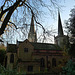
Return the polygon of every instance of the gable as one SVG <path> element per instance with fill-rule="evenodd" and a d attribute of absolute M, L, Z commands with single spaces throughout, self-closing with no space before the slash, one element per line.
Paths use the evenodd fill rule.
<path fill-rule="evenodd" d="M 19 42 L 18 48 L 20 46 L 29 48 L 30 47 L 34 48 L 33 47 L 33 46 L 29 41 L 28 39 L 24 40 L 23 42 Z"/>
<path fill-rule="evenodd" d="M 32 56 L 32 51 L 33 53 L 34 48 L 28 40 L 26 40 L 24 41 L 20 43 L 19 42 L 18 49 L 18 56 L 21 60 L 25 61 L 26 60 L 30 60 Z"/>

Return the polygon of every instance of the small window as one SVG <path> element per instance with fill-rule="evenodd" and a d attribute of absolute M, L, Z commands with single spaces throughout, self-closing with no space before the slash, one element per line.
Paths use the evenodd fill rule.
<path fill-rule="evenodd" d="M 33 66 L 28 66 L 28 72 L 32 72 L 33 70 Z"/>
<path fill-rule="evenodd" d="M 24 52 L 28 52 L 28 48 L 24 48 Z"/>

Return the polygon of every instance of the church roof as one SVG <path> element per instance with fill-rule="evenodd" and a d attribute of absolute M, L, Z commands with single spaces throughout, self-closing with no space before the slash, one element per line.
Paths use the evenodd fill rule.
<path fill-rule="evenodd" d="M 17 51 L 17 45 L 15 44 L 7 44 L 7 52 L 9 52 L 16 53 Z"/>
<path fill-rule="evenodd" d="M 34 46 L 34 50 L 61 50 L 61 49 L 58 45 L 54 44 L 44 43 L 36 43 L 32 42 L 30 43 Z"/>
<path fill-rule="evenodd" d="M 34 50 L 63 50 L 56 44 L 48 43 L 44 43 L 34 42 L 30 42 L 28 41 L 30 40 L 26 39 L 34 48 Z M 19 44 L 24 42 L 25 41 L 20 42 L 22 41 L 18 41 L 19 43 Z"/>

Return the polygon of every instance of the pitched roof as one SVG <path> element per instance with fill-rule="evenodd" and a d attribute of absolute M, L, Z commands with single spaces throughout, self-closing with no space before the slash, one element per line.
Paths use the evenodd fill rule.
<path fill-rule="evenodd" d="M 28 42 L 34 47 L 34 50 L 62 50 L 57 44 L 45 43 L 32 42 Z M 24 41 L 20 42 L 22 41 L 18 41 L 19 43 L 19 44 L 24 42 Z M 27 40 L 29 41 L 27 38 L 25 41 Z"/>
<path fill-rule="evenodd" d="M 61 50 L 61 49 L 58 45 L 54 44 L 44 43 L 37 43 L 29 42 L 34 46 L 34 50 Z"/>
<path fill-rule="evenodd" d="M 7 44 L 7 52 L 11 52 L 16 53 L 17 51 L 17 45 L 15 44 Z"/>

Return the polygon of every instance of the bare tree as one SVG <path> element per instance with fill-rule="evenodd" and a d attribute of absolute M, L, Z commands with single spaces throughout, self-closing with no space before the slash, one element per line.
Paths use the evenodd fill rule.
<path fill-rule="evenodd" d="M 40 8 L 45 7 L 49 9 L 49 11 L 52 11 L 52 7 L 58 7 L 57 2 L 59 1 L 57 0 L 49 0 L 50 2 L 50 3 L 48 6 L 46 2 L 48 1 L 40 0 L 26 0 L 28 1 L 24 0 L 0 0 L 3 2 L 3 6 L 2 4 L 1 7 L 0 19 L 0 21 L 2 17 L 6 12 L 6 15 L 3 22 L 1 27 L 0 30 L 0 35 L 3 34 L 7 24 L 8 24 L 9 21 L 11 16 L 12 16 L 14 12 L 14 14 L 16 13 L 17 17 L 18 15 L 19 14 L 13 11 L 15 11 L 16 9 L 17 12 L 24 13 L 25 16 L 31 14 L 33 14 L 36 22 L 37 23 L 41 25 L 42 26 L 41 24 L 37 22 L 36 18 L 35 17 L 37 17 L 37 13 L 38 15 L 41 10 L 39 10 Z M 41 5 L 41 6 L 40 7 L 40 5 Z M 19 7 L 19 8 L 18 9 L 18 7 Z M 21 10 L 22 10 L 22 11 L 21 12 Z M 19 20 L 19 17 L 18 18 Z M 42 27 L 42 28 L 43 28 L 44 27 Z"/>
<path fill-rule="evenodd" d="M 32 14 L 33 16 L 35 21 L 37 25 L 38 25 L 43 29 L 43 33 L 42 34 L 44 39 L 46 39 L 47 34 L 48 36 L 52 34 L 49 33 L 53 30 L 45 30 L 44 26 L 39 22 L 39 17 L 40 19 L 42 15 L 44 15 L 45 10 L 42 9 L 46 9 L 49 10 L 51 15 L 53 14 L 53 10 L 56 8 L 60 8 L 59 5 L 59 0 L 1 0 L 0 3 L 0 12 L 1 10 L 0 17 L 0 21 L 5 13 L 5 15 L 4 18 L 1 24 L 0 33 L 1 36 L 8 28 L 7 29 L 8 26 L 6 25 L 9 25 L 9 27 L 14 28 L 10 25 L 12 25 L 16 28 L 13 30 L 17 30 L 15 29 L 19 30 L 20 29 L 25 35 L 24 31 L 28 31 L 26 30 L 30 24 L 30 18 Z M 10 20 L 11 18 L 12 22 Z"/>

